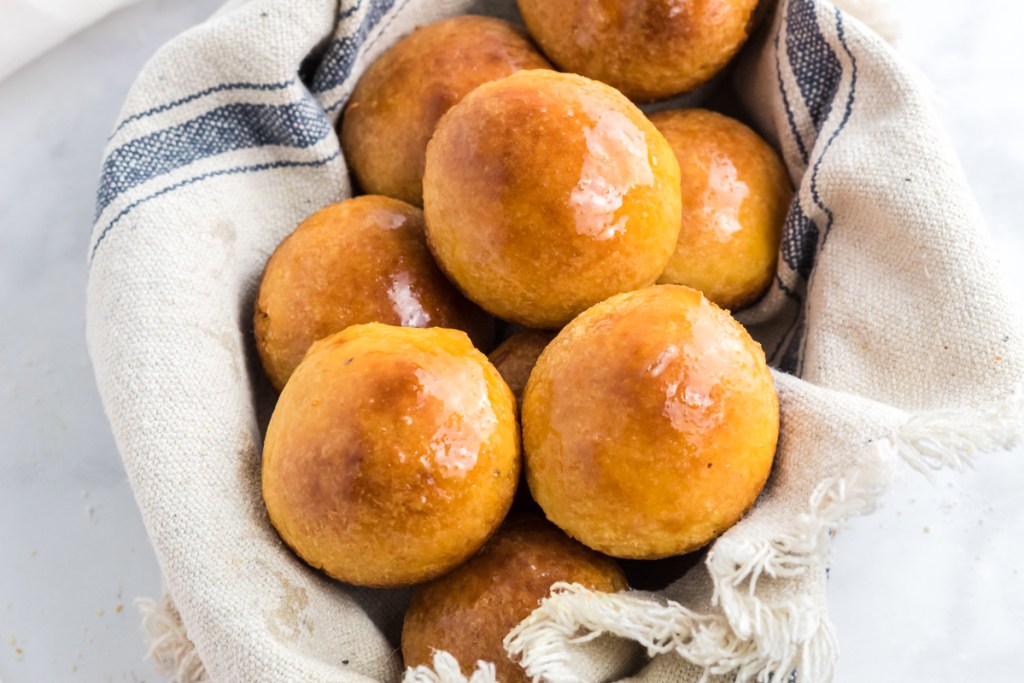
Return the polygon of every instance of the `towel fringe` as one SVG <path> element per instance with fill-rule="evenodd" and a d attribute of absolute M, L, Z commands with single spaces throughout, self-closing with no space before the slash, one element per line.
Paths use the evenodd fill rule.
<path fill-rule="evenodd" d="M 161 675 L 169 677 L 167 683 L 204 683 L 209 680 L 204 666 L 193 643 L 189 638 L 180 614 L 169 593 L 165 590 L 162 598 L 159 603 L 149 598 L 136 598 L 135 604 L 140 613 L 142 627 L 148 647 L 147 658 L 153 659 L 155 671 Z"/>
<path fill-rule="evenodd" d="M 704 670 L 703 680 L 712 675 L 733 674 L 737 681 L 779 681 L 797 669 L 805 681 L 828 681 L 833 677 L 839 650 L 834 628 L 826 615 L 815 611 L 806 595 L 768 604 L 756 596 L 758 580 L 792 578 L 824 565 L 830 549 L 829 537 L 853 517 L 871 513 L 891 486 L 898 460 L 929 477 L 939 470 L 968 468 L 979 453 L 1010 449 L 1024 441 L 1024 392 L 1018 390 L 1008 399 L 974 412 L 936 411 L 912 416 L 890 435 L 872 442 L 866 455 L 844 474 L 823 481 L 812 493 L 807 510 L 786 529 L 769 540 L 739 542 L 721 538 L 704 561 L 714 584 L 712 604 L 721 608 L 721 614 L 699 614 L 678 603 L 631 594 L 594 593 L 577 584 L 555 583 L 550 596 L 503 640 L 506 649 L 532 679 L 556 683 L 584 683 L 570 667 L 568 647 L 607 634 L 632 640 L 644 647 L 650 656 L 672 652 Z M 136 600 L 157 673 L 169 676 L 169 683 L 204 683 L 209 679 L 169 594 L 158 603 L 149 599 Z M 402 683 L 497 683 L 494 665 L 481 661 L 467 679 L 450 653 L 436 651 L 432 665 L 407 669 Z"/>
<path fill-rule="evenodd" d="M 449 653 L 442 651 L 435 651 L 432 668 L 427 666 L 420 666 L 407 669 L 401 683 L 497 683 L 495 667 L 491 662 L 477 661 L 477 667 L 468 678 L 464 676 L 457 660 Z"/>
<path fill-rule="evenodd" d="M 885 446 L 914 469 L 931 478 L 934 472 L 945 469 L 962 470 L 971 466 L 977 454 L 1011 449 L 1022 440 L 1022 421 L 1024 414 L 1024 390 L 1018 389 L 1005 401 L 988 405 L 979 410 L 970 412 L 952 410 L 936 411 L 912 416 Z"/>
<path fill-rule="evenodd" d="M 805 681 L 828 681 L 833 677 L 839 650 L 833 627 L 827 616 L 810 608 L 810 599 L 803 596 L 768 604 L 755 595 L 760 578 L 791 578 L 825 565 L 831 545 L 828 538 L 851 518 L 873 512 L 895 477 L 895 463 L 900 460 L 927 476 L 938 469 L 964 469 L 978 453 L 1009 449 L 1024 441 L 1024 393 L 1019 390 L 1008 399 L 975 412 L 938 411 L 912 416 L 890 435 L 872 442 L 866 455 L 845 473 L 824 481 L 812 492 L 807 512 L 800 514 L 784 532 L 759 542 L 718 540 L 705 562 L 715 587 L 712 601 L 723 613 L 702 616 L 671 600 L 664 604 L 648 597 L 592 593 L 579 585 L 557 584 L 549 598 L 505 638 L 505 647 L 533 679 L 556 683 L 579 683 L 580 679 L 569 670 L 566 646 L 577 640 L 609 634 L 633 640 L 645 647 L 650 656 L 671 652 L 704 669 L 704 676 L 734 673 L 737 681 L 777 681 L 797 669 Z"/>

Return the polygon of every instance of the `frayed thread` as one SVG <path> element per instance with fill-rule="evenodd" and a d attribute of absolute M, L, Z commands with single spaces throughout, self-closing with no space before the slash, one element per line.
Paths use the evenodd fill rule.
<path fill-rule="evenodd" d="M 971 467 L 976 456 L 982 453 L 1010 450 L 1024 439 L 1024 389 L 1018 389 L 1006 400 L 988 405 L 978 411 L 968 412 L 952 410 L 924 413 L 911 417 L 898 431 L 883 444 L 887 451 L 897 456 L 917 471 L 931 478 L 935 472 L 945 469 L 961 470 Z"/>
<path fill-rule="evenodd" d="M 532 679 L 554 683 L 586 683 L 570 668 L 569 647 L 608 634 L 636 641 L 652 656 L 673 652 L 705 671 L 703 676 L 733 674 L 737 681 L 781 680 L 796 668 L 804 681 L 830 681 L 833 676 L 839 648 L 832 623 L 805 596 L 768 604 L 756 596 L 760 578 L 789 579 L 825 565 L 830 547 L 829 536 L 852 517 L 871 513 L 891 486 L 895 462 L 900 460 L 929 477 L 937 470 L 967 468 L 979 453 L 1007 450 L 1024 441 L 1024 392 L 1018 390 L 1007 400 L 975 412 L 939 411 L 912 416 L 892 434 L 876 441 L 858 464 L 842 475 L 823 481 L 810 496 L 808 511 L 798 516 L 785 531 L 765 541 L 739 543 L 721 539 L 709 553 L 706 564 L 714 585 L 713 604 L 721 607 L 722 614 L 699 614 L 673 601 L 664 602 L 634 594 L 596 594 L 576 584 L 556 583 L 550 596 L 503 640 L 506 649 Z M 148 599 L 137 600 L 155 669 L 172 683 L 202 683 L 209 679 L 169 594 L 158 603 Z M 481 661 L 467 679 L 452 654 L 436 651 L 432 665 L 408 669 L 402 683 L 497 683 L 494 665 Z"/>
<path fill-rule="evenodd" d="M 468 678 L 464 676 L 457 660 L 449 653 L 442 651 L 435 651 L 431 668 L 424 665 L 407 669 L 401 683 L 497 683 L 495 666 L 491 662 L 477 661 L 477 667 Z"/>
<path fill-rule="evenodd" d="M 661 602 L 651 598 L 632 594 L 608 594 L 594 593 L 577 584 L 559 583 L 538 609 L 507 636 L 504 643 L 509 655 L 518 660 L 531 678 L 552 683 L 586 683 L 569 666 L 568 647 L 607 634 L 636 641 L 652 656 L 673 652 L 704 670 L 704 676 L 737 673 L 737 680 L 768 679 L 773 673 L 788 674 L 796 665 L 809 674 L 818 670 L 816 661 L 834 655 L 836 644 L 831 625 L 824 623 L 799 599 L 773 608 L 771 625 L 781 631 L 797 633 L 815 644 L 800 657 L 787 653 L 776 661 L 760 650 L 757 642 L 738 637 L 724 616 L 699 614 L 674 601 Z"/>
<path fill-rule="evenodd" d="M 209 681 L 205 667 L 188 635 L 179 613 L 169 593 L 165 591 L 160 603 L 148 598 L 136 598 L 135 603 L 140 613 L 142 626 L 149 648 L 146 656 L 154 661 L 154 668 L 157 673 L 168 677 L 168 683 L 204 683 Z"/>
<path fill-rule="evenodd" d="M 823 481 L 811 494 L 808 509 L 776 537 L 756 542 L 718 541 L 705 562 L 714 585 L 713 604 L 719 606 L 723 614 L 701 615 L 671 601 L 663 603 L 642 596 L 597 594 L 576 585 L 559 584 L 537 610 L 506 637 L 504 645 L 534 679 L 558 683 L 581 683 L 568 666 L 567 645 L 607 633 L 637 641 L 653 656 L 671 652 L 704 669 L 704 677 L 715 674 L 734 674 L 737 681 L 781 679 L 797 668 L 805 681 L 831 681 L 839 652 L 834 629 L 826 614 L 804 596 L 768 604 L 757 596 L 758 581 L 765 576 L 775 579 L 793 578 L 825 565 L 830 548 L 829 537 L 852 517 L 872 513 L 891 486 L 898 459 L 925 475 L 943 468 L 963 469 L 978 453 L 1009 449 L 1024 441 L 1024 393 L 1017 391 L 1008 399 L 976 412 L 938 411 L 913 416 L 890 435 L 872 443 L 869 452 L 844 474 Z"/>
<path fill-rule="evenodd" d="M 783 531 L 772 538 L 754 542 L 735 542 L 725 539 L 718 542 L 709 553 L 706 563 L 715 587 L 712 603 L 721 606 L 732 627 L 740 638 L 758 640 L 762 649 L 780 658 L 790 642 L 802 640 L 798 633 L 780 634 L 767 617 L 768 610 L 756 595 L 757 583 L 763 575 L 773 579 L 796 578 L 826 562 L 830 535 L 852 517 L 870 514 L 877 508 L 878 502 L 891 485 L 894 475 L 893 460 L 879 442 L 857 465 L 842 475 L 825 480 L 817 486 L 810 498 L 809 511 L 801 514 Z"/>
<path fill-rule="evenodd" d="M 567 645 L 608 634 L 640 642 L 650 656 L 672 652 L 704 670 L 704 676 L 734 674 L 737 681 L 781 679 L 798 668 L 806 680 L 825 681 L 832 679 L 839 650 L 833 625 L 806 595 L 768 604 L 755 595 L 760 577 L 793 578 L 825 563 L 829 534 L 848 518 L 873 511 L 893 479 L 892 458 L 877 447 L 849 473 L 822 482 L 811 495 L 809 511 L 800 515 L 786 532 L 760 543 L 719 541 L 705 560 L 714 585 L 713 604 L 722 608 L 722 614 L 699 614 L 673 601 L 662 603 L 644 596 L 593 593 L 578 585 L 557 584 L 552 595 L 526 620 L 505 638 L 505 647 L 531 676 L 552 683 L 583 683 L 569 668 Z"/>

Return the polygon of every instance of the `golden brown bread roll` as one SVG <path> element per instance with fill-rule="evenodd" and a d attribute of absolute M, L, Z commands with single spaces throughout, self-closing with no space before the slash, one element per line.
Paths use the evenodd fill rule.
<path fill-rule="evenodd" d="M 269 424 L 263 455 L 263 494 L 271 520 L 284 542 L 309 564 L 340 580 L 359 585 L 386 587 L 422 582 L 444 573 L 472 555 L 498 527 L 511 505 L 520 469 L 515 399 L 495 369 L 462 332 L 438 328 L 418 329 L 369 324 L 352 326 L 315 344 L 284 388 Z"/>
<path fill-rule="evenodd" d="M 522 394 L 534 365 L 544 349 L 555 336 L 554 332 L 546 330 L 522 329 L 508 338 L 489 354 L 489 359 L 509 386 L 521 405 Z"/>
<path fill-rule="evenodd" d="M 690 287 L 662 285 L 614 297 L 588 310 L 563 329 L 542 354 L 530 378 L 523 400 L 523 431 L 526 473 L 530 491 L 549 519 L 573 537 L 596 550 L 622 558 L 653 559 L 685 553 L 701 547 L 738 520 L 753 503 L 769 475 L 778 436 L 779 414 L 774 384 L 761 348 L 732 317 Z"/>
<path fill-rule="evenodd" d="M 550 59 L 561 68 L 608 83 L 636 101 L 649 102 L 686 92 L 705 82 L 721 69 L 746 41 L 757 0 L 549 0 L 518 0 L 520 11 L 531 35 Z"/>
<path fill-rule="evenodd" d="M 713 302 L 725 308 L 736 310 L 756 301 L 774 278 L 781 235 L 793 189 L 784 165 L 775 151 L 751 129 L 734 119 L 706 110 L 668 110 L 655 113 L 650 118 L 670 143 L 680 164 L 683 202 L 683 218 L 677 248 L 659 282 L 686 285 L 699 290 Z"/>
<path fill-rule="evenodd" d="M 557 328 L 591 305 L 616 293 L 654 284 L 674 250 L 679 228 L 680 206 L 678 165 L 668 143 L 633 104 L 609 86 L 574 75 L 533 69 L 480 86 L 444 115 L 428 146 L 424 190 L 428 242 L 440 266 L 468 297 L 501 318 L 537 328 Z"/>
<path fill-rule="evenodd" d="M 523 394 L 531 372 L 542 352 L 555 336 L 555 332 L 548 330 L 527 329 L 516 332 L 490 353 L 489 359 L 509 386 L 516 398 L 518 405 L 521 409 Z M 516 493 L 512 508 L 513 514 L 518 512 L 539 514 L 541 511 L 531 496 L 525 481 L 521 481 Z"/>
<path fill-rule="evenodd" d="M 422 211 L 403 202 L 381 196 L 362 196 L 331 205 L 310 216 L 278 246 L 265 267 L 255 307 L 254 330 L 258 352 L 271 383 L 280 391 L 313 342 L 354 324 L 376 322 L 418 327 L 439 326 L 466 330 L 475 343 L 486 350 L 493 339 L 493 319 L 463 297 L 442 275 L 425 245 Z"/>
<path fill-rule="evenodd" d="M 343 117 L 340 136 L 345 156 L 365 192 L 392 196 L 422 207 L 422 178 L 426 146 L 438 120 L 448 109 L 480 84 L 506 76 L 521 69 L 548 68 L 549 64 L 533 47 L 522 30 L 497 18 L 466 15 L 440 21 L 417 29 L 394 45 L 366 70 L 352 94 Z"/>
<path fill-rule="evenodd" d="M 472 668 L 478 660 L 494 662 L 498 680 L 504 683 L 525 683 L 529 680 L 520 666 L 509 659 L 502 642 L 507 633 L 530 614 L 549 593 L 552 584 L 559 582 L 578 583 L 594 591 L 616 592 L 626 588 L 625 577 L 614 561 L 584 547 L 538 517 L 511 519 L 475 557 L 449 574 L 417 589 L 404 620 L 402 635 L 402 653 L 407 668 L 431 663 L 434 649 L 450 652 L 464 667 Z"/>

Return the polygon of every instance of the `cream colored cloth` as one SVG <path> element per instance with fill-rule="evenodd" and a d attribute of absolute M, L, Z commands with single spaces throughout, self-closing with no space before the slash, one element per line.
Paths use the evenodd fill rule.
<path fill-rule="evenodd" d="M 826 615 L 826 566 L 830 533 L 852 515 L 870 511 L 897 468 L 958 466 L 978 451 L 1006 447 L 1021 437 L 1021 404 L 1014 390 L 1024 375 L 1024 335 L 1002 292 L 980 215 L 923 95 L 908 69 L 879 37 L 822 1 L 782 0 L 745 50 L 731 83 L 762 132 L 780 147 L 798 191 L 787 220 L 776 281 L 764 300 L 741 315 L 776 367 L 783 430 L 773 475 L 752 513 L 713 544 L 705 562 L 657 594 L 595 595 L 564 585 L 506 640 L 531 674 L 550 681 L 787 680 L 791 674 L 808 683 L 830 681 L 838 653 L 837 636 Z M 161 50 L 139 76 L 112 137 L 102 171 L 91 251 L 87 335 L 100 389 L 130 479 L 192 650 L 171 604 L 147 609 L 157 656 L 183 680 L 294 682 L 397 681 L 403 674 L 397 639 L 408 592 L 358 589 L 329 580 L 292 556 L 269 525 L 259 493 L 260 443 L 273 398 L 252 346 L 251 310 L 261 268 L 277 243 L 308 213 L 350 194 L 349 178 L 332 127 L 362 69 L 390 44 L 418 24 L 469 10 L 514 17 L 514 2 L 456 0 L 238 0 Z M 406 672 L 409 681 L 492 681 L 491 669 L 439 655 L 434 668 Z"/>

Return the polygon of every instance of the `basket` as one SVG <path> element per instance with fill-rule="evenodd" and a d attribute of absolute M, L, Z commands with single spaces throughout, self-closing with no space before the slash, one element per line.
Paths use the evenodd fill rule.
<path fill-rule="evenodd" d="M 772 478 L 752 512 L 714 543 L 698 566 L 669 577 L 661 591 L 600 595 L 563 584 L 505 642 L 531 675 L 550 682 L 614 680 L 651 681 L 831 679 L 838 654 L 837 638 L 826 612 L 826 569 L 830 534 L 852 515 L 868 513 L 888 488 L 895 468 L 958 467 L 978 451 L 1009 447 L 1022 437 L 1021 400 L 1015 390 L 1024 374 L 1024 334 L 1003 293 L 981 217 L 916 79 L 889 46 L 863 25 L 821 0 L 780 0 L 767 14 L 721 89 L 733 91 L 761 133 L 780 149 L 797 191 L 786 221 L 777 274 L 769 293 L 739 317 L 767 352 L 780 394 L 783 428 Z M 102 170 L 89 261 L 87 335 L 98 384 L 127 472 L 166 580 L 167 600 L 146 610 L 156 660 L 179 681 L 459 681 L 492 681 L 491 667 L 438 654 L 433 667 L 403 672 L 397 639 L 408 592 L 352 588 L 313 571 L 287 551 L 270 525 L 260 497 L 260 445 L 275 395 L 262 373 L 252 340 L 251 313 L 260 271 L 276 244 L 307 215 L 353 190 L 333 127 L 360 74 L 384 49 L 417 24 L 468 11 L 517 19 L 513 0 L 237 0 L 160 50 L 138 77 L 110 140 Z"/>

